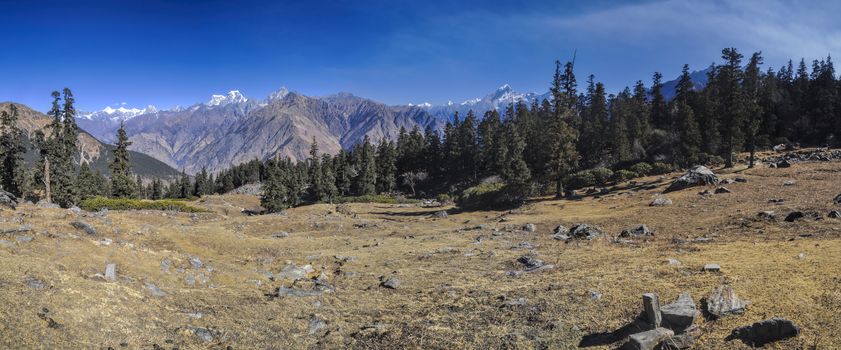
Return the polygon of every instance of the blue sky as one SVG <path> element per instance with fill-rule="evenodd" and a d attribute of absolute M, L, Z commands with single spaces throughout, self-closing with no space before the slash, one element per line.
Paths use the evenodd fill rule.
<path fill-rule="evenodd" d="M 92 110 L 122 104 L 140 107 L 150 104 L 165 108 L 207 101 L 210 95 L 236 89 L 253 98 L 262 98 L 281 87 L 316 96 L 345 91 L 391 104 L 431 102 L 438 104 L 481 96 L 507 82 L 517 91 L 547 91 L 555 59 L 566 60 L 577 50 L 576 72 L 581 83 L 591 73 L 615 92 L 639 79 L 649 82 L 652 72 L 661 70 L 668 79 L 677 76 L 684 62 L 699 70 L 718 60 L 721 48 L 735 46 L 746 54 L 762 49 L 767 66 L 780 66 L 789 58 L 812 59 L 841 54 L 841 5 L 834 2 L 769 0 L 765 1 L 600 1 L 574 2 L 546 0 L 470 1 L 337 0 L 333 1 L 118 1 L 0 1 L 3 14 L 0 29 L 4 39 L 0 51 L 0 100 L 13 100 L 44 111 L 48 108 L 50 91 L 68 86 L 75 92 L 79 109 Z"/>

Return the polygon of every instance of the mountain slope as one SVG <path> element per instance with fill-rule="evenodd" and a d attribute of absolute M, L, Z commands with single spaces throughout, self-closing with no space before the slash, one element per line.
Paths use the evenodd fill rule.
<path fill-rule="evenodd" d="M 82 129 L 79 134 L 78 143 L 80 160 L 88 163 L 94 169 L 108 175 L 108 167 L 113 157 L 112 153 L 114 146 L 104 144 Z M 17 104 L 19 114 L 18 126 L 24 130 L 28 150 L 25 159 L 30 165 L 38 160 L 37 152 L 31 146 L 31 140 L 35 132 L 47 126 L 51 120 L 47 115 L 36 111 L 25 105 Z M 142 153 L 130 151 L 129 156 L 134 172 L 144 178 L 160 177 L 165 179 L 178 177 L 179 172 L 166 164 Z M 9 111 L 11 102 L 2 102 L 0 106 L 0 111 Z"/>
<path fill-rule="evenodd" d="M 124 120 L 126 130 L 132 143 L 130 149 L 147 154 L 173 167 L 193 174 L 205 167 L 212 172 L 255 159 L 263 160 L 277 156 L 301 160 L 307 158 L 313 138 L 318 142 L 321 152 L 334 153 L 358 143 L 367 135 L 374 142 L 384 139 L 396 139 L 401 127 L 411 130 L 415 125 L 423 129 L 428 126 L 438 129 L 443 125 L 440 121 L 422 108 L 406 106 L 391 106 L 344 93 L 321 98 L 307 96 L 281 89 L 262 101 L 246 98 L 236 90 L 224 95 L 214 95 L 209 102 L 192 106 L 188 108 L 154 112 L 135 116 Z M 113 134 L 118 126 L 98 128 L 99 132 Z"/>

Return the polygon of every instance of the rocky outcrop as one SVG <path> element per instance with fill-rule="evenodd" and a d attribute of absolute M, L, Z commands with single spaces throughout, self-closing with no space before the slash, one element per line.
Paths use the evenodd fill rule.
<path fill-rule="evenodd" d="M 781 318 L 773 318 L 761 321 L 748 326 L 739 327 L 733 330 L 726 340 L 740 339 L 747 345 L 754 347 L 761 347 L 767 344 L 789 338 L 796 337 L 800 334 L 800 328 L 793 322 L 789 320 Z"/>

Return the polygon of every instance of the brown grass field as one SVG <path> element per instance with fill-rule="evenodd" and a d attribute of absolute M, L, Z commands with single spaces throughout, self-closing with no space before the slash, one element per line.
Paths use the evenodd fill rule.
<path fill-rule="evenodd" d="M 641 310 L 641 293 L 658 293 L 662 302 L 671 302 L 680 292 L 689 291 L 697 303 L 722 281 L 730 282 L 738 294 L 751 302 L 745 314 L 712 321 L 700 318 L 696 323 L 702 330 L 694 349 L 747 349 L 743 342 L 723 340 L 733 328 L 776 316 L 791 319 L 803 329 L 799 337 L 765 346 L 769 349 L 841 349 L 841 220 L 825 217 L 830 210 L 839 209 L 831 200 L 841 192 L 841 162 L 799 163 L 790 168 L 716 169 L 720 178 L 745 177 L 749 182 L 724 185 L 734 192 L 703 197 L 693 188 L 667 194 L 674 202 L 673 206 L 651 207 L 647 204 L 680 173 L 637 179 L 637 187 L 624 183 L 607 195 L 576 200 L 537 199 L 517 210 L 462 212 L 450 207 L 448 218 L 434 218 L 431 214 L 443 208 L 381 204 L 314 205 L 291 209 L 279 215 L 243 216 L 239 209 L 259 206 L 258 197 L 232 195 L 207 197 L 193 203 L 213 213 L 189 214 L 149 211 L 112 211 L 103 216 L 23 205 L 15 211 L 0 210 L 0 230 L 28 227 L 32 231 L 0 234 L 0 256 L 0 348 L 15 349 L 173 349 L 327 349 L 350 348 L 395 349 L 574 349 L 591 335 L 614 331 L 631 321 Z M 274 276 L 289 264 L 311 264 L 334 289 L 319 296 L 271 297 L 277 287 L 292 287 L 292 281 Z M 609 236 L 589 242 L 564 243 L 551 238 L 555 225 L 596 224 Z M 654 238 L 620 245 L 612 240 L 624 227 L 644 223 L 656 231 Z M 555 268 L 510 277 L 508 271 L 522 269 L 516 258 L 531 252 Z M 824 217 L 789 223 L 781 219 L 792 210 L 815 211 Z M 99 231 L 92 237 L 69 225 L 74 219 L 88 222 Z M 107 262 L 117 264 L 117 281 L 102 279 Z M 380 287 L 380 276 L 399 278 L 397 290 Z M 758 220 L 758 211 L 775 210 L 778 220 Z M 700 272 L 705 263 L 720 263 L 721 273 Z M 295 288 L 312 290 L 312 280 L 296 281 Z M 167 295 L 155 297 L 146 286 L 153 283 Z M 538 225 L 535 234 L 520 230 L 526 222 Z M 592 349 L 614 348 L 622 343 L 595 345 Z M 289 231 L 289 238 L 272 238 L 278 231 Z M 712 238 L 711 243 L 691 242 L 698 237 Z M 202 267 L 192 266 L 190 257 L 200 258 Z M 668 258 L 681 260 L 680 266 L 668 265 Z M 165 258 L 172 262 L 168 272 L 161 265 Z M 641 183 L 658 185 L 656 189 L 642 189 Z M 773 198 L 784 198 L 784 204 L 768 203 Z M 522 297 L 525 305 L 507 305 Z M 533 245 L 532 249 L 518 247 L 522 241 Z M 793 186 L 782 186 L 785 180 L 797 180 Z M 601 299 L 591 298 L 590 291 L 601 293 Z"/>

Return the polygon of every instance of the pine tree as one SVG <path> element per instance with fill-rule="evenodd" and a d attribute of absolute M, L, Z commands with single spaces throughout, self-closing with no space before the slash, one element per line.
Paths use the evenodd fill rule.
<path fill-rule="evenodd" d="M 195 176 L 195 180 L 192 192 L 193 196 L 200 197 L 206 194 L 211 194 L 207 189 L 209 180 L 207 171 L 206 167 L 202 167 L 201 171 Z"/>
<path fill-rule="evenodd" d="M 576 114 L 574 109 L 576 105 L 574 97 L 574 89 L 567 89 L 576 85 L 570 62 L 566 66 L 564 75 L 560 73 L 560 62 L 556 61 L 554 77 L 552 83 L 551 92 L 553 96 L 552 115 L 552 131 L 553 139 L 551 145 L 552 176 L 555 183 L 555 194 L 559 199 L 564 193 L 563 178 L 578 166 L 579 155 L 575 145 L 577 137 L 575 130 L 568 125 L 567 121 L 573 119 Z"/>
<path fill-rule="evenodd" d="M 155 200 L 159 200 L 163 198 L 163 185 L 161 180 L 157 178 L 155 178 L 152 183 L 152 186 L 150 195 L 151 199 Z"/>
<path fill-rule="evenodd" d="M 733 153 L 739 150 L 744 137 L 743 128 L 746 113 L 745 108 L 745 103 L 742 85 L 743 77 L 743 73 L 741 69 L 741 59 L 744 57 L 734 48 L 727 48 L 722 51 L 722 58 L 726 61 L 719 74 L 719 88 L 720 98 L 722 105 L 722 127 L 723 144 L 722 155 L 725 160 L 725 167 L 734 167 Z"/>
<path fill-rule="evenodd" d="M 183 169 L 182 170 L 180 178 L 178 185 L 178 190 L 177 197 L 183 199 L 190 198 L 192 191 L 193 187 L 189 177 Z"/>
<path fill-rule="evenodd" d="M 338 198 L 339 193 L 336 184 L 336 179 L 332 164 L 334 163 L 329 153 L 322 156 L 322 163 L 323 165 L 321 169 L 322 173 L 321 176 L 323 184 L 322 194 L 321 192 L 320 200 L 325 202 L 332 203 Z"/>
<path fill-rule="evenodd" d="M 698 161 L 701 145 L 701 133 L 693 110 L 690 104 L 694 91 L 694 86 L 689 71 L 689 66 L 685 64 L 683 67 L 681 76 L 676 87 L 676 93 L 674 101 L 675 106 L 674 109 L 673 127 L 677 142 L 672 148 L 677 154 L 674 158 L 680 163 L 686 166 L 691 165 Z"/>
<path fill-rule="evenodd" d="M 378 147 L 376 158 L 377 180 L 377 190 L 380 192 L 390 192 L 394 190 L 396 186 L 397 166 L 396 167 L 397 155 L 397 151 L 395 145 L 389 141 L 383 140 Z M 418 159 L 421 153 L 417 151 L 414 153 L 413 158 Z"/>
<path fill-rule="evenodd" d="M 289 194 L 286 185 L 286 177 L 279 165 L 278 162 L 273 161 L 268 164 L 266 178 L 263 182 L 263 194 L 261 198 L 261 205 L 267 212 L 272 213 L 279 212 L 289 207 Z"/>
<path fill-rule="evenodd" d="M 309 190 L 309 195 L 313 200 L 318 201 L 323 200 L 324 194 L 324 185 L 322 177 L 323 174 L 321 160 L 319 153 L 318 144 L 315 138 L 313 136 L 310 151 L 310 156 L 308 160 L 308 181 L 310 185 Z"/>
<path fill-rule="evenodd" d="M 651 118 L 650 118 L 654 128 L 662 130 L 669 130 L 670 126 L 670 121 L 668 120 L 668 116 L 665 98 L 662 92 L 662 74 L 659 72 L 654 72 L 651 90 Z"/>
<path fill-rule="evenodd" d="M 525 142 L 519 134 L 514 121 L 510 116 L 503 125 L 500 140 L 500 148 L 504 150 L 500 152 L 503 158 L 499 160 L 501 165 L 500 174 L 507 184 L 517 191 L 522 193 L 526 188 L 531 176 L 530 171 L 523 158 L 523 151 L 525 148 Z"/>
<path fill-rule="evenodd" d="M 86 162 L 84 161 L 80 167 L 79 175 L 76 179 L 76 186 L 79 197 L 82 200 L 102 195 L 102 184 L 99 179 Z"/>
<path fill-rule="evenodd" d="M 18 197 L 24 196 L 25 180 L 25 170 L 23 162 L 23 156 L 26 151 L 26 147 L 24 146 L 23 131 L 17 126 L 18 114 L 18 107 L 14 104 L 10 104 L 9 112 L 4 111 L 0 112 L 0 166 L 0 188 L 11 193 Z"/>
<path fill-rule="evenodd" d="M 138 191 L 131 172 L 131 167 L 128 156 L 128 148 L 131 144 L 125 131 L 123 122 L 117 132 L 117 143 L 113 153 L 113 160 L 109 167 L 111 174 L 111 188 L 113 197 L 122 198 L 132 198 L 136 197 Z"/>
<path fill-rule="evenodd" d="M 143 184 L 142 179 L 139 175 L 135 177 L 136 184 L 135 188 L 137 189 L 137 198 L 140 199 L 146 199 L 147 197 L 146 189 Z"/>
<path fill-rule="evenodd" d="M 758 131 L 762 122 L 762 111 L 760 103 L 761 75 L 759 66 L 763 63 L 762 61 L 761 52 L 757 52 L 752 55 L 748 64 L 745 69 L 745 73 L 743 86 L 745 95 L 745 113 L 747 118 L 745 127 L 745 131 L 747 135 L 746 141 L 749 152 L 749 169 L 754 167 Z"/>
<path fill-rule="evenodd" d="M 376 193 L 376 153 L 367 135 L 366 135 L 361 146 L 359 169 L 359 175 L 357 181 L 357 186 L 359 195 L 372 195 Z"/>

